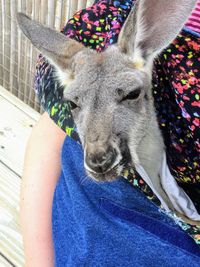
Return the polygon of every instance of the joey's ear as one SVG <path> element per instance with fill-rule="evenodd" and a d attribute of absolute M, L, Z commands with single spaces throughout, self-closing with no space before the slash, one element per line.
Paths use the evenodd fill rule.
<path fill-rule="evenodd" d="M 121 51 L 131 56 L 135 62 L 136 66 L 141 67 L 152 61 L 152 59 L 172 42 L 180 31 L 193 9 L 197 0 L 138 0 L 135 4 L 128 17 L 120 33 L 118 41 L 118 45 Z"/>
<path fill-rule="evenodd" d="M 26 36 L 39 51 L 45 56 L 49 59 L 51 63 L 56 66 L 58 70 L 65 71 L 70 70 L 75 54 L 84 49 L 88 49 L 81 44 L 76 41 L 66 37 L 65 35 L 54 30 L 44 26 L 36 21 L 30 19 L 29 17 L 22 13 L 17 13 L 17 21 L 19 26 L 23 32 Z"/>

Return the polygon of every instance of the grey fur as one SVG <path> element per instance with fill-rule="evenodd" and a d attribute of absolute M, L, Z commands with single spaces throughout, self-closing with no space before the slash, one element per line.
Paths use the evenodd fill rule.
<path fill-rule="evenodd" d="M 126 21 L 120 34 L 118 43 L 122 50 L 122 51 L 126 51 L 129 55 L 133 55 L 137 49 L 141 49 L 142 54 L 146 58 L 153 55 L 153 57 L 165 48 L 177 35 L 177 34 L 181 29 L 184 23 L 194 7 L 197 0 L 156 0 L 138 0 L 129 15 L 128 19 Z"/>
<path fill-rule="evenodd" d="M 90 176 L 98 181 L 113 180 L 121 173 L 122 167 L 131 161 L 132 165 L 140 163 L 146 171 L 157 191 L 172 209 L 171 203 L 162 188 L 158 174 L 164 147 L 163 141 L 157 123 L 151 91 L 151 68 L 152 62 L 156 55 L 172 41 L 176 36 L 194 7 L 196 0 L 139 0 L 127 20 L 120 34 L 118 45 L 113 45 L 100 54 L 95 51 L 90 50 L 52 30 L 30 20 L 22 14 L 18 14 L 19 25 L 34 45 L 44 53 L 57 67 L 63 84 L 65 84 L 68 77 L 69 69 L 73 72 L 73 79 L 64 94 L 65 99 L 73 102 L 78 106 L 72 112 L 84 150 L 85 162 L 86 169 Z M 96 172 L 87 165 L 87 160 L 92 155 L 99 160 L 98 155 L 103 155 L 101 160 L 106 160 L 106 153 L 110 147 L 116 152 L 115 162 L 104 172 Z M 133 90 L 141 90 L 137 99 L 130 100 L 124 99 Z"/>
<path fill-rule="evenodd" d="M 69 38 L 66 38 L 63 34 L 42 25 L 40 23 L 30 19 L 29 17 L 22 13 L 18 13 L 17 18 L 18 24 L 27 38 L 31 40 L 32 44 L 48 57 L 51 61 L 56 66 L 63 71 L 68 70 L 72 68 L 72 60 L 74 55 L 80 50 L 85 49 L 83 45 Z"/>

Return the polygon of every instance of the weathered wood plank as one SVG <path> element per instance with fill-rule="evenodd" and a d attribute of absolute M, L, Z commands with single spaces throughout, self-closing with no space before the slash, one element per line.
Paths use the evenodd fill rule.
<path fill-rule="evenodd" d="M 38 112 L 37 112 L 32 108 L 27 105 L 22 101 L 13 95 L 4 88 L 1 85 L 0 88 L 0 96 L 7 100 L 7 101 L 11 103 L 19 109 L 28 115 L 28 116 L 36 121 L 39 119 L 40 115 Z M 5 109 L 4 112 L 5 114 Z M 1 114 L 3 114 L 2 112 Z"/>
<path fill-rule="evenodd" d="M 20 176 L 22 175 L 22 173 L 26 143 L 31 132 L 31 130 L 36 121 L 35 118 L 38 117 L 36 112 L 33 116 L 30 109 L 28 108 L 23 111 L 24 106 L 28 107 L 23 103 L 20 107 L 20 103 L 16 102 L 12 96 L 10 99 L 8 94 L 6 99 L 0 95 L 0 112 L 1 116 L 0 123 L 0 160 Z M 29 116 L 35 117 L 34 119 Z M 11 98 L 11 102 L 9 101 Z"/>
<path fill-rule="evenodd" d="M 26 142 L 31 132 L 33 126 L 39 118 L 40 114 L 36 112 L 21 101 L 12 95 L 2 87 L 0 87 L 0 112 L 1 116 L 0 123 L 0 266 L 11 266 L 22 267 L 24 264 L 24 257 L 22 243 L 22 237 L 20 232 L 19 215 L 19 204 L 20 184 L 22 172 Z"/>
<path fill-rule="evenodd" d="M 20 232 L 19 217 L 19 205 L 20 183 L 20 178 L 13 172 L 4 165 L 5 164 L 0 163 L 0 243 L 1 253 L 8 259 L 12 262 L 14 266 L 21 267 L 24 265 L 24 257 L 22 243 L 22 237 Z M 12 266 L 11 264 L 7 266 Z"/>

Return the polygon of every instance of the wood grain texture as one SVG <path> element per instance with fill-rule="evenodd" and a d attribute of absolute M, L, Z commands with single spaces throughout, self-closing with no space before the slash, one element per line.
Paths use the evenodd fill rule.
<path fill-rule="evenodd" d="M 0 114 L 2 114 L 0 122 L 0 160 L 6 164 L 10 168 L 20 176 L 22 175 L 22 172 L 24 157 L 26 143 L 31 132 L 32 128 L 36 121 L 30 117 L 24 112 L 19 108 L 0 95 Z M 25 104 L 22 105 L 25 106 Z"/>
<path fill-rule="evenodd" d="M 40 117 L 40 114 L 38 113 L 11 94 L 6 90 L 0 86 L 0 115 L 1 113 L 0 122 L 0 266 L 5 267 L 9 266 L 20 267 L 24 267 L 24 256 L 22 242 L 22 237 L 20 232 L 19 213 L 19 201 L 21 177 L 26 143 L 31 131 L 32 127 Z"/>
<path fill-rule="evenodd" d="M 22 242 L 22 237 L 20 232 L 19 219 L 19 204 L 20 182 L 20 178 L 11 170 L 7 168 L 4 164 L 0 163 L 0 252 L 16 266 L 22 267 L 24 264 L 24 258 Z"/>
<path fill-rule="evenodd" d="M 22 101 L 13 95 L 4 88 L 1 85 L 0 87 L 0 96 L 15 106 L 31 118 L 36 121 L 39 119 L 40 115 L 39 113 L 32 108 L 27 105 Z"/>

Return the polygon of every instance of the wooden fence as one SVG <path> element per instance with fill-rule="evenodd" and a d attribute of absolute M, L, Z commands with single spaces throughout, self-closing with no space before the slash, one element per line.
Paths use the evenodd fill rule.
<path fill-rule="evenodd" d="M 0 84 L 9 91 L 23 101 L 38 111 L 41 111 L 33 89 L 33 83 L 35 70 L 35 66 L 38 53 L 28 40 L 23 35 L 17 26 L 15 16 L 17 11 L 21 11 L 44 24 L 56 29 L 59 30 L 64 26 L 66 22 L 73 14 L 76 11 L 92 4 L 95 1 L 81 0 L 0 0 L 0 23 L 1 27 L 0 32 Z"/>

